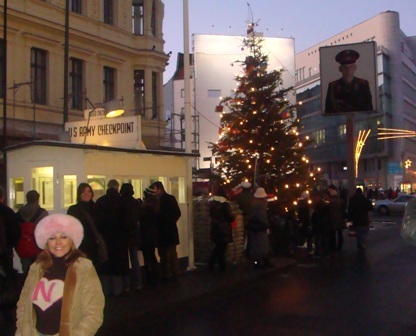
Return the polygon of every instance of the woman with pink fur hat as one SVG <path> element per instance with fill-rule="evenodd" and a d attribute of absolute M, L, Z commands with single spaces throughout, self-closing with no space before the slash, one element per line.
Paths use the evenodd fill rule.
<path fill-rule="evenodd" d="M 52 214 L 42 219 L 37 225 L 35 231 L 36 244 L 43 250 L 39 255 L 36 261 L 31 266 L 17 305 L 17 328 L 16 335 L 86 335 L 95 335 L 103 322 L 104 296 L 101 288 L 101 284 L 93 264 L 78 248 L 84 236 L 83 227 L 79 221 L 74 217 L 62 214 Z"/>

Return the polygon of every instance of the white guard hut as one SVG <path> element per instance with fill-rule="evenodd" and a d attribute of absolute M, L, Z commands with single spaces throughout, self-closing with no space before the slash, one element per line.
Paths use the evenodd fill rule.
<path fill-rule="evenodd" d="M 34 189 L 40 193 L 40 205 L 52 213 L 66 213 L 68 207 L 76 202 L 76 190 L 80 182 L 88 182 L 94 190 L 94 200 L 105 194 L 107 183 L 110 179 L 116 179 L 121 183 L 132 183 L 135 193 L 134 198 L 142 198 L 142 191 L 154 181 L 162 181 L 167 192 L 175 196 L 178 201 L 182 214 L 178 222 L 180 241 L 178 248 L 178 257 L 188 261 L 188 267 L 193 267 L 192 207 L 192 187 L 188 181 L 192 181 L 192 171 L 189 171 L 187 161 L 195 159 L 199 154 L 154 150 L 146 150 L 141 140 L 140 127 L 140 116 L 111 119 L 101 119 L 67 123 L 65 128 L 71 136 L 71 142 L 49 141 L 35 141 L 7 147 L 8 205 L 16 211 L 25 203 L 25 196 L 28 191 Z M 95 126 L 95 134 L 88 128 Z M 125 133 L 116 135 L 122 128 Z"/>

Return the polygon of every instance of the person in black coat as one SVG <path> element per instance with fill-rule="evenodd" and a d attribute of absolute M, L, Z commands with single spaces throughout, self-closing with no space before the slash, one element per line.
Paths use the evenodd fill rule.
<path fill-rule="evenodd" d="M 5 193 L 4 189 L 0 185 L 0 219 L 3 224 L 4 233 L 2 232 L 0 238 L 2 242 L 2 247 L 1 256 L 5 264 L 5 267 L 9 270 L 13 270 L 13 248 L 15 248 L 20 238 L 20 228 L 18 220 L 18 217 L 14 211 L 5 204 Z"/>
<path fill-rule="evenodd" d="M 370 222 L 368 213 L 374 208 L 370 200 L 364 196 L 361 188 L 357 188 L 355 194 L 349 199 L 348 208 L 348 221 L 352 222 L 356 235 L 357 249 L 362 252 L 365 252 L 366 248 L 366 243 L 369 230 L 369 226 Z"/>
<path fill-rule="evenodd" d="M 210 232 L 211 240 L 215 245 L 210 256 L 208 264 L 209 270 L 213 271 L 216 263 L 218 263 L 220 272 L 224 273 L 226 269 L 225 257 L 227 245 L 233 241 L 231 224 L 235 219 L 230 206 L 227 200 L 225 190 L 220 187 L 217 191 L 215 196 L 211 197 L 209 200 L 209 209 L 211 220 L 211 228 Z"/>
<path fill-rule="evenodd" d="M 157 285 L 159 280 L 159 264 L 155 255 L 155 251 L 158 246 L 159 237 L 158 228 L 160 213 L 159 203 L 152 189 L 146 188 L 143 193 L 144 197 L 140 222 L 140 228 L 142 240 L 141 246 L 144 262 L 144 267 L 146 278 L 146 283 L 150 285 Z"/>
<path fill-rule="evenodd" d="M 158 229 L 159 235 L 159 241 L 158 252 L 160 259 L 161 270 L 163 279 L 175 282 L 178 280 L 179 265 L 176 247 L 179 243 L 179 234 L 177 226 L 177 221 L 181 216 L 181 212 L 176 198 L 172 195 L 168 194 L 165 190 L 162 182 L 158 181 L 153 183 L 150 187 L 154 192 L 159 204 L 160 212 Z"/>
<path fill-rule="evenodd" d="M 120 189 L 120 199 L 121 207 L 122 225 L 125 229 L 128 236 L 128 248 L 131 267 L 129 276 L 124 277 L 124 290 L 136 289 L 140 289 L 142 281 L 141 272 L 141 268 L 138 254 L 141 243 L 141 236 L 139 224 L 142 210 L 141 203 L 133 197 L 134 193 L 134 189 L 132 183 L 123 183 Z"/>
<path fill-rule="evenodd" d="M 98 229 L 106 244 L 108 252 L 108 261 L 104 263 L 100 271 L 104 294 L 107 296 L 111 295 L 116 296 L 120 294 L 124 291 L 124 277 L 129 276 L 129 258 L 128 254 L 129 234 L 128 230 L 125 225 L 121 208 L 121 198 L 118 190 L 120 185 L 117 180 L 112 179 L 108 181 L 106 194 L 102 196 L 97 200 L 96 204 L 101 217 L 101 224 Z"/>
<path fill-rule="evenodd" d="M 82 224 L 84 231 L 84 237 L 81 244 L 78 249 L 84 253 L 93 263 L 96 268 L 97 272 L 99 272 L 101 265 L 99 258 L 98 252 L 97 235 L 96 237 L 97 228 L 100 224 L 100 218 L 98 210 L 94 201 L 93 202 L 94 193 L 91 186 L 87 183 L 84 182 L 79 184 L 77 191 L 77 203 L 68 207 L 67 214 L 77 218 Z"/>
<path fill-rule="evenodd" d="M 14 211 L 5 204 L 5 190 L 0 185 L 0 312 L 8 322 L 14 322 L 16 305 L 19 295 L 20 289 L 18 282 L 17 271 L 13 269 L 13 248 L 15 248 L 20 238 L 20 229 L 17 216 Z"/>
<path fill-rule="evenodd" d="M 330 238 L 331 228 L 329 218 L 329 203 L 325 201 L 323 197 L 319 191 L 315 191 L 313 194 L 313 212 L 311 218 L 312 228 L 314 239 L 315 246 L 314 257 L 319 259 L 322 255 L 325 256 L 329 256 L 330 248 Z"/>

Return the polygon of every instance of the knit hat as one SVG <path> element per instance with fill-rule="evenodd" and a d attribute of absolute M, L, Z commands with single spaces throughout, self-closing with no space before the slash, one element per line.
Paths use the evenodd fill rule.
<path fill-rule="evenodd" d="M 257 188 L 255 193 L 254 196 L 256 198 L 266 198 L 267 196 L 267 192 L 266 194 L 265 189 L 260 187 L 261 188 Z"/>
<path fill-rule="evenodd" d="M 79 220 L 72 216 L 63 214 L 53 214 L 45 217 L 37 224 L 34 232 L 36 243 L 40 249 L 44 249 L 46 243 L 49 237 L 57 233 L 63 233 L 70 237 L 77 249 L 82 241 L 84 236 L 84 232 L 83 227 Z"/>

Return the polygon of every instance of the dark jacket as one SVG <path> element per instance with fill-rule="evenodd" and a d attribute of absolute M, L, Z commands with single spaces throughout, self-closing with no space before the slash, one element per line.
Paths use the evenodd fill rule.
<path fill-rule="evenodd" d="M 235 197 L 235 201 L 238 205 L 242 212 L 243 217 L 244 227 L 246 228 L 248 223 L 248 219 L 250 211 L 252 201 L 254 197 L 253 196 L 250 189 L 244 189 Z"/>
<path fill-rule="evenodd" d="M 141 238 L 139 223 L 142 211 L 142 206 L 140 202 L 133 197 L 125 195 L 121 195 L 120 199 L 121 207 L 121 214 L 122 218 L 123 226 L 127 231 L 128 237 L 128 246 L 136 247 L 140 247 L 142 239 Z"/>
<path fill-rule="evenodd" d="M 12 249 L 16 246 L 20 238 L 20 229 L 17 216 L 15 212 L 10 208 L 4 204 L 0 203 L 0 216 L 4 227 L 5 235 L 2 239 L 4 246 L 5 251 L 3 251 L 8 257 L 12 257 L 13 253 Z"/>
<path fill-rule="evenodd" d="M 129 259 L 128 254 L 129 238 L 129 231 L 123 220 L 124 216 L 122 212 L 121 197 L 116 189 L 112 188 L 108 188 L 105 195 L 99 198 L 96 203 L 101 217 L 101 224 L 98 228 L 106 244 L 108 253 L 108 261 L 104 263 L 100 271 L 103 274 L 115 276 L 120 276 L 127 275 L 129 270 Z"/>
<path fill-rule="evenodd" d="M 268 201 L 265 199 L 253 198 L 250 210 L 248 224 L 247 229 L 251 231 L 266 231 L 269 227 L 267 211 Z"/>
<path fill-rule="evenodd" d="M 369 226 L 370 221 L 369 220 L 368 212 L 372 210 L 373 208 L 371 201 L 367 198 L 361 193 L 357 193 L 351 197 L 349 201 L 348 210 L 348 220 L 352 222 L 354 226 L 358 226 L 362 227 L 365 226 Z"/>
<path fill-rule="evenodd" d="M 314 205 L 314 209 L 311 218 L 312 228 L 314 233 L 317 234 L 325 234 L 331 231 L 331 227 L 329 217 L 329 203 L 328 203 L 321 199 L 317 201 Z"/>
<path fill-rule="evenodd" d="M 179 244 L 179 235 L 177 225 L 177 221 L 181 216 L 181 212 L 178 204 L 175 197 L 165 192 L 159 197 L 160 215 L 158 228 L 159 236 L 159 247 L 167 247 L 177 245 Z"/>
<path fill-rule="evenodd" d="M 230 206 L 225 197 L 217 196 L 213 196 L 209 201 L 209 208 L 211 220 L 211 228 L 210 235 L 211 241 L 217 244 L 228 243 L 232 242 L 232 229 L 231 224 L 235 219 Z"/>
<path fill-rule="evenodd" d="M 300 226 L 301 229 L 305 230 L 309 228 L 310 224 L 310 206 L 307 199 L 300 199 L 298 202 L 297 211 L 298 215 L 298 219 Z"/>
<path fill-rule="evenodd" d="M 89 259 L 97 266 L 98 264 L 98 253 L 97 240 L 92 230 L 91 229 L 91 225 L 95 225 L 96 229 L 100 224 L 100 217 L 95 203 L 91 200 L 90 202 L 85 202 L 81 201 L 69 207 L 66 213 L 78 219 L 81 223 L 83 227 L 84 231 L 84 237 L 78 249 L 86 254 Z"/>
<path fill-rule="evenodd" d="M 345 227 L 345 204 L 343 200 L 337 196 L 331 196 L 329 200 L 329 216 L 330 224 L 333 230 L 339 230 Z"/>
<path fill-rule="evenodd" d="M 159 237 L 158 226 L 160 222 L 160 215 L 159 202 L 155 196 L 151 196 L 145 198 L 143 202 L 143 208 L 141 213 L 140 224 L 140 228 L 142 240 L 142 249 L 147 249 L 145 248 L 151 249 L 159 246 Z"/>

